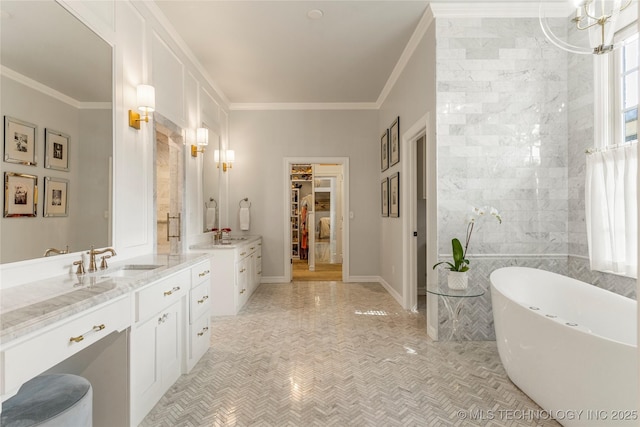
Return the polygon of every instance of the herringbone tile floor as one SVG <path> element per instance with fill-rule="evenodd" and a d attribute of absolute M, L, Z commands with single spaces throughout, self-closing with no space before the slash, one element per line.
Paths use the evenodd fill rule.
<path fill-rule="evenodd" d="M 214 318 L 212 324 L 212 346 L 190 374 L 182 376 L 170 389 L 143 422 L 142 426 L 504 426 L 557 426 L 557 422 L 547 420 L 544 412 L 508 380 L 499 359 L 494 341 L 449 343 L 431 341 L 425 333 L 425 312 L 405 312 L 380 284 L 346 284 L 339 282 L 296 282 L 281 285 L 261 285 L 238 316 Z"/>

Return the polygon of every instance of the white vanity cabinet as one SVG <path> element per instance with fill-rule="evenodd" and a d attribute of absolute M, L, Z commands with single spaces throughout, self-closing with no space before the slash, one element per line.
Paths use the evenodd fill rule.
<path fill-rule="evenodd" d="M 119 298 L 78 314 L 62 321 L 52 323 L 49 327 L 15 340 L 3 348 L 0 357 L 2 364 L 2 383 L 1 394 L 4 398 L 15 394 L 23 383 L 62 361 L 85 349 L 113 332 L 118 332 L 127 328 L 130 323 L 130 298 L 128 294 Z"/>
<path fill-rule="evenodd" d="M 207 261 L 194 266 L 191 270 L 191 287 L 189 301 L 189 310 L 188 341 L 186 349 L 186 372 L 190 371 L 209 348 L 211 335 L 210 326 L 211 302 L 211 263 Z"/>
<path fill-rule="evenodd" d="M 211 265 L 214 276 L 212 280 L 212 307 L 211 305 L 212 315 L 236 315 L 244 305 L 258 286 L 261 278 L 261 251 L 262 243 L 261 238 L 249 240 L 245 243 L 236 245 L 232 248 L 211 249 Z"/>
<path fill-rule="evenodd" d="M 182 364 L 186 298 L 189 294 L 191 283 L 191 271 L 187 269 L 150 284 L 134 293 L 134 313 L 135 322 L 131 328 L 130 342 L 131 408 L 131 426 L 137 426 L 172 384 L 178 379 L 182 372 Z"/>

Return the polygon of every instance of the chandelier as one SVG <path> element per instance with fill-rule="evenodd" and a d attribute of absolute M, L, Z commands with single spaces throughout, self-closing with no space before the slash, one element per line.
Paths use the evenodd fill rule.
<path fill-rule="evenodd" d="M 570 43 L 556 36 L 551 29 L 545 9 L 545 3 L 540 4 L 539 20 L 543 32 L 549 41 L 558 47 L 569 52 L 581 54 L 604 54 L 610 52 L 617 47 L 613 42 L 613 38 L 616 27 L 616 22 L 621 11 L 627 8 L 634 0 L 570 0 L 576 10 L 571 20 L 575 25 L 576 29 L 581 31 L 586 30 L 589 35 L 589 46 L 583 46 Z"/>

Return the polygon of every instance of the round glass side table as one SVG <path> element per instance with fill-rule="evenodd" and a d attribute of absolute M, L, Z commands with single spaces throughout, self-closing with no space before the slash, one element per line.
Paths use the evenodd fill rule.
<path fill-rule="evenodd" d="M 485 290 L 479 286 L 475 285 L 470 285 L 465 289 L 461 290 L 451 289 L 444 283 L 437 286 L 427 287 L 427 292 L 431 294 L 441 296 L 450 319 L 452 320 L 452 328 L 448 338 L 448 340 L 452 340 L 458 330 L 460 315 L 462 309 L 465 301 L 469 298 L 479 297 L 485 294 Z"/>

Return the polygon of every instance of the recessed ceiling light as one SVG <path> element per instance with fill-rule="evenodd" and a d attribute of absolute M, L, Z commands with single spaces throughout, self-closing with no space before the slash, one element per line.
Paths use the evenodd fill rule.
<path fill-rule="evenodd" d="M 318 9 L 311 9 L 307 14 L 308 17 L 313 20 L 317 20 L 322 18 L 324 14 L 322 10 Z"/>

